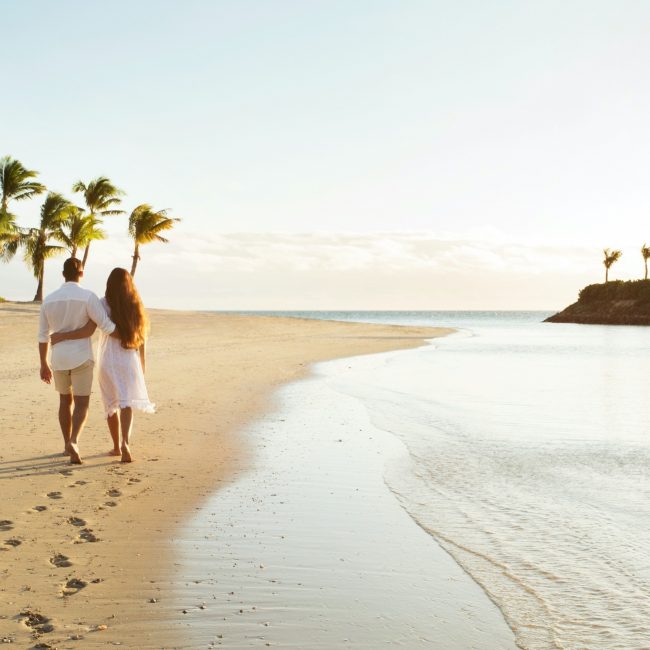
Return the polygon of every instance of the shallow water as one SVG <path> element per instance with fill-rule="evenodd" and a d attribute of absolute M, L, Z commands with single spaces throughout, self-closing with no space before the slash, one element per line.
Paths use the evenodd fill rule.
<path fill-rule="evenodd" d="M 423 349 L 357 359 L 348 374 L 330 379 L 332 387 L 363 402 L 375 427 L 397 435 L 408 448 L 408 457 L 392 461 L 384 471 L 387 484 L 413 519 L 444 546 L 498 604 L 523 648 L 618 648 L 630 650 L 650 647 L 650 402 L 647 398 L 650 342 L 650 328 L 541 324 L 541 313 L 482 313 L 476 314 L 329 314 L 339 319 L 460 326 L 462 331 Z"/>
<path fill-rule="evenodd" d="M 214 494 L 186 525 L 175 543 L 179 560 L 175 599 L 188 627 L 186 647 L 276 647 L 306 650 L 346 648 L 374 650 L 383 647 L 459 650 L 515 650 L 514 637 L 498 609 L 447 553 L 414 523 L 384 484 L 383 474 L 387 461 L 407 458 L 405 447 L 396 437 L 373 427 L 363 404 L 356 398 L 340 394 L 327 384 L 350 373 L 359 359 L 345 359 L 318 365 L 318 376 L 286 386 L 276 397 L 276 409 L 244 432 L 253 451 L 253 466 Z"/>

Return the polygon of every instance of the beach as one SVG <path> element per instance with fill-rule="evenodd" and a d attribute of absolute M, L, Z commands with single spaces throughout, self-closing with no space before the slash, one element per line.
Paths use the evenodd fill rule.
<path fill-rule="evenodd" d="M 165 311 L 152 311 L 147 376 L 149 392 L 159 411 L 154 415 L 136 415 L 133 451 L 136 462 L 126 465 L 106 455 L 110 442 L 97 392 L 92 395 L 90 415 L 80 443 L 84 465 L 72 467 L 62 453 L 62 440 L 56 417 L 58 399 L 53 387 L 39 381 L 36 337 L 38 306 L 8 303 L 0 306 L 0 353 L 3 361 L 0 397 L 2 440 L 0 459 L 2 549 L 0 553 L 0 638 L 21 647 L 89 648 L 116 645 L 133 648 L 197 647 L 187 642 L 187 622 L 174 594 L 178 581 L 178 560 L 172 542 L 195 511 L 221 487 L 232 485 L 254 464 L 255 450 L 240 430 L 271 409 L 277 388 L 307 376 L 313 362 L 419 346 L 426 340 L 449 333 L 448 329 L 344 323 L 298 319 Z"/>

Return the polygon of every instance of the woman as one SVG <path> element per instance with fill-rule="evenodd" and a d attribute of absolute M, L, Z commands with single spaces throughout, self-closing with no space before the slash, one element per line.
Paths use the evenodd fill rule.
<path fill-rule="evenodd" d="M 144 378 L 145 362 L 145 339 L 147 320 L 142 303 L 129 272 L 122 268 L 115 268 L 108 277 L 105 296 L 101 301 L 109 316 L 116 326 L 115 331 L 109 336 L 101 334 L 98 350 L 98 378 L 109 430 L 113 441 L 113 448 L 109 453 L 116 456 L 121 455 L 121 462 L 132 462 L 130 446 L 134 408 L 147 412 L 154 412 L 154 406 L 149 400 Z M 91 321 L 83 328 L 72 332 L 52 334 L 51 340 L 53 345 L 63 340 L 91 336 L 96 325 Z"/>

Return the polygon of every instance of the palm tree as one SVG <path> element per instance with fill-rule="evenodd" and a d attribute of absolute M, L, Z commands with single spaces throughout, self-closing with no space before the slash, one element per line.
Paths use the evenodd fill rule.
<path fill-rule="evenodd" d="M 28 199 L 45 191 L 45 186 L 32 180 L 38 175 L 36 171 L 27 169 L 17 160 L 7 156 L 0 159 L 0 187 L 1 191 L 0 210 L 0 259 L 8 262 L 15 254 L 19 245 L 21 232 L 16 223 L 15 216 L 8 211 L 9 200 L 19 201 Z"/>
<path fill-rule="evenodd" d="M 644 279 L 648 280 L 648 259 L 650 259 L 650 247 L 645 244 L 641 247 L 641 252 L 644 262 L 645 271 L 645 275 Z"/>
<path fill-rule="evenodd" d="M 607 248 L 603 250 L 604 257 L 603 262 L 606 270 L 605 279 L 606 284 L 608 281 L 608 273 L 610 268 L 615 262 L 619 260 L 623 253 L 619 250 L 611 250 Z"/>
<path fill-rule="evenodd" d="M 72 192 L 82 192 L 84 197 L 89 216 L 93 217 L 97 225 L 102 225 L 102 217 L 106 216 L 122 214 L 124 211 L 114 208 L 122 202 L 120 196 L 124 195 L 124 192 L 113 185 L 109 179 L 105 177 L 99 177 L 86 184 L 81 181 L 76 182 L 72 188 Z M 85 245 L 84 253 L 82 263 L 84 268 L 88 258 L 90 243 L 90 239 Z"/>
<path fill-rule="evenodd" d="M 158 233 L 171 229 L 175 222 L 179 222 L 180 218 L 172 218 L 167 216 L 167 210 L 154 211 L 151 205 L 145 204 L 141 204 L 134 209 L 131 214 L 129 220 L 129 234 L 134 239 L 135 245 L 132 260 L 131 275 L 134 276 L 136 271 L 137 265 L 140 259 L 139 250 L 140 245 L 156 241 L 166 243 L 169 241 Z"/>
<path fill-rule="evenodd" d="M 105 239 L 106 235 L 104 231 L 100 229 L 98 220 L 89 214 L 84 214 L 82 209 L 76 206 L 72 205 L 67 210 L 67 215 L 62 224 L 60 240 L 64 243 L 69 250 L 72 257 L 77 257 L 77 252 L 78 248 L 87 246 L 92 241 Z"/>
<path fill-rule="evenodd" d="M 50 239 L 61 240 L 61 228 L 67 217 L 71 203 L 60 194 L 49 192 L 41 208 L 39 228 L 29 228 L 22 234 L 20 243 L 25 246 L 25 262 L 31 267 L 38 282 L 37 289 L 34 299 L 35 302 L 42 301 L 45 260 L 66 251 L 64 247 L 50 244 Z"/>

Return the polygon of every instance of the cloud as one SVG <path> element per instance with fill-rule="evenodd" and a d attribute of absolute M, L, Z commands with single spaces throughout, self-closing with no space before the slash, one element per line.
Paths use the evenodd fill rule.
<path fill-rule="evenodd" d="M 164 307 L 215 309 L 404 309 L 557 308 L 574 299 L 578 289 L 588 283 L 600 281 L 600 251 L 591 248 L 548 244 L 535 245 L 490 233 L 464 234 L 420 232 L 353 233 L 237 233 L 204 235 L 178 229 L 168 245 L 154 244 L 142 247 L 136 280 L 149 305 Z M 106 276 L 115 265 L 130 265 L 131 245 L 126 236 L 117 235 L 93 247 L 85 283 L 101 294 Z M 0 295 L 25 298 L 33 296 L 33 280 L 18 260 L 0 267 Z M 46 291 L 51 291 L 60 281 L 60 259 L 49 263 L 46 275 Z M 632 264 L 630 278 L 638 271 Z M 8 274 L 13 286 L 7 290 Z"/>
<path fill-rule="evenodd" d="M 509 270 L 515 272 L 540 272 L 560 266 L 567 268 L 595 256 L 587 249 L 478 241 L 459 238 L 443 238 L 427 233 L 380 233 L 376 234 L 326 233 L 297 234 L 293 233 L 238 233 L 208 236 L 187 235 L 175 243 L 174 250 L 159 251 L 156 256 L 159 262 L 175 259 L 201 272 L 227 269 L 231 271 L 250 272 L 266 269 L 278 269 L 302 271 L 327 268 L 333 271 L 360 270 L 381 267 L 394 270 L 447 268 L 471 270 Z"/>

